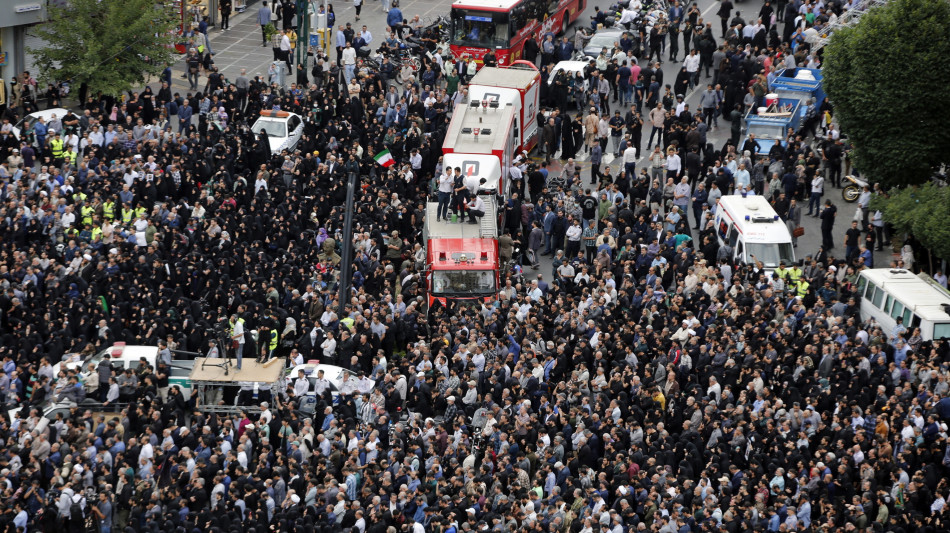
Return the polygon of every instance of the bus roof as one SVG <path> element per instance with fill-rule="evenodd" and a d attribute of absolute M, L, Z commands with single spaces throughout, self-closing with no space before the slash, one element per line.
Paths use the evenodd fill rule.
<path fill-rule="evenodd" d="M 886 290 L 909 308 L 922 319 L 937 322 L 950 322 L 950 315 L 945 305 L 950 306 L 950 294 L 925 274 L 915 275 L 907 270 L 899 269 L 880 268 L 863 270 L 858 274 L 878 286 Z"/>
<path fill-rule="evenodd" d="M 457 0 L 451 4 L 453 8 L 464 8 L 483 9 L 493 11 L 508 11 L 523 0 Z"/>

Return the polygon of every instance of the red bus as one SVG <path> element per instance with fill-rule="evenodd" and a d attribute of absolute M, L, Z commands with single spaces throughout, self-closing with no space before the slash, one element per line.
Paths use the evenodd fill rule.
<path fill-rule="evenodd" d="M 586 0 L 456 0 L 451 7 L 450 47 L 454 57 L 471 56 L 481 66 L 483 57 L 489 48 L 493 49 L 499 65 L 508 65 L 512 62 L 521 59 L 524 45 L 529 38 L 538 39 L 548 33 L 561 34 L 567 31 L 568 26 L 580 16 L 584 9 Z"/>

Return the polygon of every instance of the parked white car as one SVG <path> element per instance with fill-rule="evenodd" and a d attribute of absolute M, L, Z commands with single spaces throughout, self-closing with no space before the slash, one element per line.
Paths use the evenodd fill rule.
<path fill-rule="evenodd" d="M 301 139 L 303 131 L 303 121 L 299 115 L 285 111 L 262 111 L 261 115 L 253 125 L 252 130 L 256 135 L 260 135 L 262 131 L 266 132 L 272 154 L 278 154 L 285 150 L 292 152 Z"/>

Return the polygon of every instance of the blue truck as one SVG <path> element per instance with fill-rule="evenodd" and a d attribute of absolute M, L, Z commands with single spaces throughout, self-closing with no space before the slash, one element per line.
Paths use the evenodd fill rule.
<path fill-rule="evenodd" d="M 802 122 L 804 102 L 793 98 L 779 98 L 776 105 L 767 109 L 749 109 L 744 118 L 744 135 L 738 147 L 740 150 L 745 144 L 752 134 L 759 146 L 756 157 L 766 157 L 777 142 L 786 147 L 789 129 L 796 132 Z"/>
<path fill-rule="evenodd" d="M 746 114 L 744 135 L 740 143 L 740 148 L 744 145 L 750 134 L 754 134 L 760 148 L 757 154 L 760 158 L 766 156 L 777 141 L 785 146 L 789 129 L 796 132 L 804 125 L 810 101 L 816 106 L 820 106 L 825 97 L 822 86 L 822 75 L 819 69 L 789 68 L 777 71 L 770 85 L 769 96 L 778 99 L 778 106 L 767 108 L 763 114 L 760 110 L 751 110 Z"/>

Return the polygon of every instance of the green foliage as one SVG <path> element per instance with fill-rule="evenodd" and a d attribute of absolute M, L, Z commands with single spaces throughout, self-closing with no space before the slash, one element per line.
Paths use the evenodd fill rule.
<path fill-rule="evenodd" d="M 824 54 L 824 87 L 833 104 L 840 124 L 853 143 L 852 157 L 856 165 L 874 181 L 890 186 L 925 183 L 941 163 L 950 161 L 950 106 L 937 104 L 950 82 L 950 41 L 947 37 L 950 24 L 950 2 L 930 0 L 892 0 L 888 5 L 871 9 L 854 27 L 836 30 Z"/>
<path fill-rule="evenodd" d="M 269 42 L 274 34 L 278 32 L 276 27 L 273 23 L 269 23 L 271 24 L 265 25 L 263 30 L 265 39 Z"/>
<path fill-rule="evenodd" d="M 44 48 L 29 50 L 34 54 L 41 78 L 45 80 L 71 80 L 76 87 L 83 82 L 88 84 L 90 94 L 116 95 L 144 84 L 147 74 L 157 74 L 178 57 L 174 49 L 175 20 L 152 0 L 69 0 L 67 5 L 60 7 L 49 5 L 50 22 L 36 28 L 33 32 L 47 44 Z"/>
<path fill-rule="evenodd" d="M 910 234 L 937 256 L 944 259 L 950 259 L 950 224 L 946 223 L 950 215 L 950 187 L 942 187 L 931 182 L 920 186 L 912 186 L 899 191 L 895 190 L 887 197 L 875 197 L 872 201 L 872 208 L 881 210 L 885 220 L 891 223 L 899 234 Z"/>

